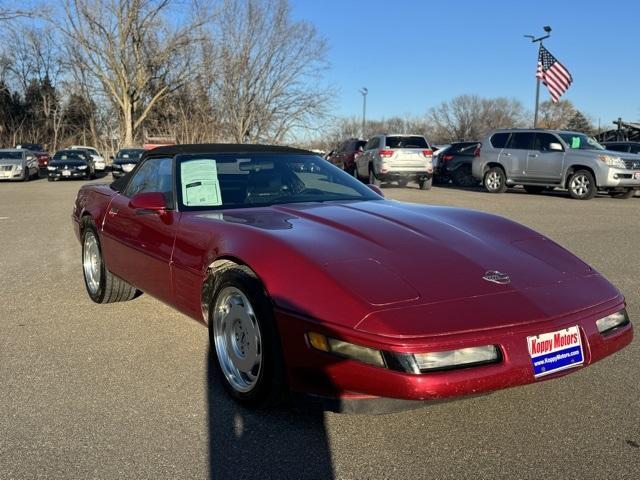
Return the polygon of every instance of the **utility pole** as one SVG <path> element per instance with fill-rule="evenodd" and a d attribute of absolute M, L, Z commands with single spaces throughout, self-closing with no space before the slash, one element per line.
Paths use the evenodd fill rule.
<path fill-rule="evenodd" d="M 538 116 L 539 104 L 540 82 L 540 78 L 536 78 L 536 91 L 535 102 L 534 119 L 533 128 L 537 128 Z M 543 39 L 549 38 L 552 30 L 550 26 L 544 26 L 543 29 L 546 33 L 544 36 L 537 38 L 533 35 L 523 35 L 527 38 L 530 38 L 532 43 L 536 43 L 539 42 L 541 47 Z"/>
<path fill-rule="evenodd" d="M 362 94 L 363 98 L 363 103 L 362 124 L 362 139 L 365 139 L 366 117 L 366 98 L 368 93 L 368 89 L 365 87 L 363 87 L 358 91 Z"/>

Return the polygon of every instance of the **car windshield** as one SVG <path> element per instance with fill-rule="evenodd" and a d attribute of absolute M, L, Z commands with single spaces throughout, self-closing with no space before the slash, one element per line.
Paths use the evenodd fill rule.
<path fill-rule="evenodd" d="M 574 133 L 560 133 L 560 136 L 568 146 L 571 149 L 596 150 L 605 150 L 605 147 L 599 144 L 595 139 L 584 134 Z"/>
<path fill-rule="evenodd" d="M 4 151 L 0 151 L 0 159 L 22 159 L 22 152 Z"/>
<path fill-rule="evenodd" d="M 145 150 L 130 149 L 132 150 L 121 150 L 117 152 L 115 159 L 118 160 L 129 160 L 138 161 Z"/>
<path fill-rule="evenodd" d="M 424 137 L 418 136 L 386 136 L 386 147 L 391 149 L 398 148 L 413 148 L 428 149 L 429 146 Z"/>
<path fill-rule="evenodd" d="M 53 158 L 54 161 L 59 160 L 63 161 L 68 160 L 77 160 L 84 161 L 86 157 L 84 152 L 78 151 L 60 151 L 55 154 Z"/>
<path fill-rule="evenodd" d="M 43 151 L 43 149 L 42 145 L 38 144 L 23 143 L 23 144 L 16 145 L 16 148 L 20 148 L 24 149 L 38 152 Z"/>
<path fill-rule="evenodd" d="M 381 198 L 358 180 L 319 157 L 311 155 L 277 154 L 224 154 L 212 155 L 184 155 L 179 157 L 178 178 L 178 194 L 181 206 L 186 210 L 240 208 L 291 203 L 358 200 L 377 200 Z"/>

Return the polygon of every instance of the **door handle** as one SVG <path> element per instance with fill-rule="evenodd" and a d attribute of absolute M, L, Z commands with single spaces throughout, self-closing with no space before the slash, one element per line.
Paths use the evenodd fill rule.
<path fill-rule="evenodd" d="M 532 157 L 537 157 L 540 155 L 536 154 L 530 154 L 527 156 Z"/>
<path fill-rule="evenodd" d="M 118 209 L 116 208 L 112 208 L 108 211 L 108 215 L 111 217 L 113 217 L 117 215 L 118 211 Z"/>
<path fill-rule="evenodd" d="M 513 154 L 509 153 L 504 153 L 505 156 L 510 156 Z"/>

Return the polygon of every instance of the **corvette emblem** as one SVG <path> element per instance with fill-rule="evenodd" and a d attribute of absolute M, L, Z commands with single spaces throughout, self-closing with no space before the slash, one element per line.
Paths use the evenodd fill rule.
<path fill-rule="evenodd" d="M 488 271 L 484 274 L 483 279 L 487 281 L 499 284 L 509 284 L 511 280 L 508 274 L 502 273 L 498 271 Z"/>

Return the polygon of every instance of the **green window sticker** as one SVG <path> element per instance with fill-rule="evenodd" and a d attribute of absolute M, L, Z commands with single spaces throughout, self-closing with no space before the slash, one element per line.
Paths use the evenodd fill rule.
<path fill-rule="evenodd" d="M 222 201 L 216 161 L 212 159 L 203 159 L 201 160 L 192 160 L 181 163 L 181 185 L 183 202 L 185 206 L 218 206 L 222 205 Z"/>
<path fill-rule="evenodd" d="M 572 137 L 571 148 L 574 149 L 579 149 L 581 144 L 580 137 Z"/>

